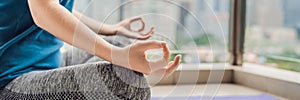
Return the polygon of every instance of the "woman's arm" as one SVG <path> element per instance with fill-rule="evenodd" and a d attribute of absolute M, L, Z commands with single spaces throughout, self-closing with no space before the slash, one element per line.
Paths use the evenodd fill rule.
<path fill-rule="evenodd" d="M 116 48 L 118 47 L 114 47 L 108 43 L 98 36 L 84 24 L 81 22 L 74 16 L 69 11 L 59 4 L 59 0 L 28 0 L 29 5 L 32 16 L 35 23 L 40 27 L 49 32 L 60 39 L 70 44 L 80 48 L 86 51 L 102 58 L 106 60 L 111 61 L 111 56 L 108 54 L 111 54 L 111 48 Z"/>
<path fill-rule="evenodd" d="M 115 35 L 117 32 L 117 26 L 115 25 L 110 25 L 99 22 L 93 19 L 86 16 L 75 10 L 72 11 L 74 12 L 72 12 L 74 16 L 75 16 L 81 21 L 85 24 L 91 29 L 95 32 L 102 35 Z"/>
<path fill-rule="evenodd" d="M 154 31 L 154 30 L 153 26 L 150 31 L 146 34 L 141 33 L 145 28 L 145 24 L 142 18 L 138 16 L 136 17 L 126 19 L 117 24 L 109 25 L 95 20 L 86 16 L 75 10 L 72 11 L 73 15 L 75 16 L 82 22 L 95 32 L 102 35 L 122 35 L 131 38 L 143 40 L 147 39 L 151 37 Z M 136 31 L 132 30 L 130 24 L 138 21 L 140 21 L 142 25 L 140 29 Z"/>
<path fill-rule="evenodd" d="M 166 71 L 168 75 L 178 67 L 180 60 L 180 56 L 176 57 L 174 62 L 169 62 L 169 52 L 165 42 L 157 41 L 148 41 L 138 42 L 130 46 L 123 48 L 119 48 L 111 45 L 104 40 L 84 24 L 78 19 L 69 11 L 59 4 L 59 0 L 28 0 L 29 5 L 32 17 L 35 23 L 40 27 L 49 32 L 58 38 L 70 44 L 111 62 L 114 64 L 122 66 L 145 74 L 149 74 L 155 71 Z M 164 52 L 164 59 L 154 62 L 148 62 L 145 57 L 145 51 L 151 49 L 155 49 L 157 48 L 163 48 Z M 153 32 L 151 30 L 151 35 Z"/>

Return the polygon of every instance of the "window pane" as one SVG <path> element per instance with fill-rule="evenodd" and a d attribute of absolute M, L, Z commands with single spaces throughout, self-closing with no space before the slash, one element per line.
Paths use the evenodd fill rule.
<path fill-rule="evenodd" d="M 128 0 L 77 0 L 75 8 L 80 11 L 87 15 L 100 21 L 105 20 L 105 23 L 117 23 L 121 19 L 127 18 L 135 16 L 142 16 L 146 22 L 146 26 L 145 32 L 150 31 L 150 26 L 155 26 L 156 32 L 151 39 L 156 40 L 162 40 L 168 42 L 169 46 L 172 50 L 172 57 L 177 54 L 183 54 L 183 62 L 188 63 L 212 63 L 210 62 L 218 63 L 226 61 L 225 54 L 228 50 L 226 49 L 227 45 L 226 43 L 228 36 L 229 8 L 230 0 L 173 0 L 169 1 L 165 0 L 134 0 L 136 1 Z M 139 23 L 134 23 L 132 26 L 133 29 L 138 29 L 141 24 Z M 122 3 L 126 3 L 123 6 L 119 7 Z"/>
<path fill-rule="evenodd" d="M 75 0 L 75 4 L 74 8 L 85 15 L 97 20 L 98 21 L 104 21 L 106 23 L 111 23 L 109 24 L 117 23 L 119 21 L 120 15 L 120 10 L 115 8 L 117 8 L 121 3 L 121 0 Z"/>
<path fill-rule="evenodd" d="M 256 63 L 271 66 L 269 67 L 274 67 L 288 70 L 300 72 L 300 51 L 299 42 L 300 36 L 299 38 L 300 28 L 300 6 L 297 6 L 300 2 L 299 0 L 247 0 L 247 23 L 245 43 L 245 55 L 244 57 L 246 62 Z"/>
<path fill-rule="evenodd" d="M 124 17 L 126 18 L 139 15 L 142 15 L 148 25 L 156 27 L 156 33 L 151 39 L 159 40 L 163 40 L 168 42 L 169 46 L 172 50 L 173 56 L 176 54 L 183 54 L 183 62 L 188 63 L 209 63 L 213 62 L 217 63 L 226 61 L 225 57 L 226 49 L 226 41 L 228 37 L 229 8 L 230 0 L 175 0 L 171 2 L 167 2 L 164 0 L 142 0 L 134 2 L 127 4 L 129 5 L 124 5 Z M 145 30 L 149 30 L 150 26 L 149 28 Z"/>

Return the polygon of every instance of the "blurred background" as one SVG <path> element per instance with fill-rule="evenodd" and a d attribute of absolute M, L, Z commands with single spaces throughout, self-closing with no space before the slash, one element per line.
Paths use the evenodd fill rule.
<path fill-rule="evenodd" d="M 120 7 L 121 4 L 130 1 L 128 0 L 77 0 L 75 6 L 76 9 L 91 17 L 100 21 L 105 21 L 105 23 L 114 24 L 125 18 L 128 18 L 133 16 L 142 15 L 148 26 L 155 26 L 158 33 L 151 39 L 168 41 L 171 46 L 173 54 L 184 54 L 183 63 L 222 63 L 228 61 L 227 45 L 229 29 L 229 24 L 230 0 L 172 0 L 177 4 L 174 4 L 160 0 L 147 0 L 135 1 Z M 299 0 L 247 0 L 247 11 L 245 45 L 244 61 L 268 66 L 293 71 L 300 72 L 300 49 L 299 45 L 300 35 L 300 11 Z"/>
<path fill-rule="evenodd" d="M 114 24 L 123 19 L 135 16 L 142 15 L 148 26 L 154 26 L 157 32 L 151 39 L 159 40 L 163 40 L 168 42 L 169 46 L 172 50 L 173 55 L 178 54 L 183 54 L 183 63 L 211 63 L 226 62 L 225 55 L 226 49 L 226 42 L 228 38 L 229 6 L 229 0 L 209 0 L 207 3 L 203 0 L 175 0 L 171 2 L 160 0 L 137 0 L 133 2 L 127 3 L 130 0 L 77 0 L 75 8 L 87 15 L 96 19 L 100 21 L 104 21 L 108 23 Z M 125 5 L 120 7 L 121 3 L 126 3 Z M 90 3 L 90 6 L 85 6 Z"/>
<path fill-rule="evenodd" d="M 141 15 L 147 23 L 146 31 L 153 25 L 156 29 L 156 33 L 149 39 L 166 41 L 171 49 L 172 57 L 177 54 L 181 54 L 183 57 L 181 66 L 174 74 L 167 78 L 155 80 L 148 79 L 150 83 L 156 85 L 152 88 L 152 97 L 179 96 L 189 98 L 189 96 L 211 96 L 215 94 L 221 96 L 222 100 L 231 100 L 222 98 L 224 96 L 232 96 L 238 98 L 237 100 L 243 100 L 246 98 L 258 98 L 252 100 L 279 100 L 283 99 L 294 100 L 299 100 L 300 96 L 298 92 L 300 88 L 300 33 L 300 0 L 201 0 L 76 0 L 75 4 L 75 8 L 84 14 L 97 20 L 103 22 L 110 24 L 115 24 L 126 18 Z M 245 34 L 242 32 L 237 34 L 243 34 L 244 39 L 235 43 L 242 44 L 242 65 L 231 65 L 231 57 L 236 56 L 229 52 L 232 44 L 230 29 L 232 14 L 231 10 L 245 8 L 246 16 L 245 23 Z M 246 5 L 235 8 L 232 4 L 238 1 L 243 1 Z M 135 23 L 132 27 L 136 28 L 140 25 Z M 269 99 L 265 98 L 265 94 L 269 95 Z M 242 95 L 242 98 L 237 97 Z"/>

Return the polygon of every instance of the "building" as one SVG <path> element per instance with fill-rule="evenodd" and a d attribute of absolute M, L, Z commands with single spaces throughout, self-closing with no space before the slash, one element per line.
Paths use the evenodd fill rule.
<path fill-rule="evenodd" d="M 247 1 L 247 3 L 248 7 L 247 8 L 247 24 L 250 26 L 257 25 L 255 26 L 268 27 L 282 27 L 284 23 L 284 13 L 282 10 L 282 3 L 281 5 L 282 0 L 251 0 Z M 273 2 L 270 2 L 271 1 Z"/>

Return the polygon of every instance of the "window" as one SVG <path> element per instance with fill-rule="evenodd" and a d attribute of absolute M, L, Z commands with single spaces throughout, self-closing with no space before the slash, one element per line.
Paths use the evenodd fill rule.
<path fill-rule="evenodd" d="M 120 17 L 120 10 L 116 10 L 114 11 L 112 10 L 116 8 L 121 4 L 121 0 L 75 0 L 75 2 L 74 9 L 75 9 L 87 16 L 88 16 L 99 21 L 105 21 L 105 23 L 110 23 L 110 24 L 118 22 Z M 109 18 L 106 18 L 107 17 Z"/>
<path fill-rule="evenodd" d="M 299 44 L 300 36 L 300 6 L 297 6 L 300 2 L 299 0 L 247 0 L 247 23 L 245 41 L 245 51 L 244 58 L 246 62 L 262 64 L 267 66 L 279 68 L 293 71 L 300 72 L 300 42 Z"/>
<path fill-rule="evenodd" d="M 225 54 L 228 50 L 226 50 L 226 43 L 228 36 L 229 8 L 230 0 L 174 0 L 170 1 L 164 0 L 139 0 L 135 1 L 125 0 L 77 0 L 75 7 L 86 15 L 94 18 L 100 21 L 102 21 L 107 17 L 106 23 L 114 23 L 118 22 L 121 18 L 128 18 L 134 16 L 142 15 L 146 22 L 148 26 L 154 26 L 156 28 L 156 32 L 152 39 L 168 41 L 169 46 L 172 50 L 173 55 L 178 54 L 183 54 L 183 62 L 188 63 L 209 63 L 214 62 L 214 63 L 226 61 Z M 127 3 L 114 11 L 113 10 L 118 7 L 122 3 Z M 147 27 L 146 30 L 149 30 L 150 27 Z M 86 6 L 88 3 L 90 6 Z"/>

